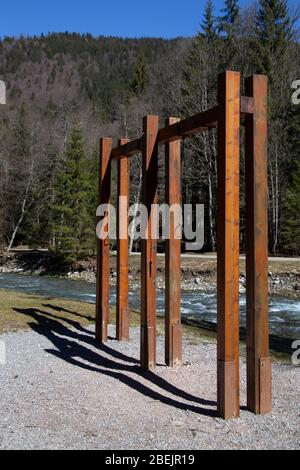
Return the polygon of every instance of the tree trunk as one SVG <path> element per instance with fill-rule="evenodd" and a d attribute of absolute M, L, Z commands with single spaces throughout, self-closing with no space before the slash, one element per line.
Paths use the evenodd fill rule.
<path fill-rule="evenodd" d="M 24 218 L 27 208 L 27 203 L 29 192 L 32 176 L 33 172 L 34 162 L 32 162 L 27 184 L 21 208 L 21 213 L 15 228 L 10 239 L 9 246 L 8 244 L 7 252 L 9 252 L 10 251 L 12 247 L 19 229 L 22 222 Z"/>

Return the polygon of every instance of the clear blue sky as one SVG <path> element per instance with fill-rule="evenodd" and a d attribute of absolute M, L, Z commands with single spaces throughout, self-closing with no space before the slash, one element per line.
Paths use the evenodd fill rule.
<path fill-rule="evenodd" d="M 0 11 L 0 37 L 7 36 L 29 35 L 52 32 L 62 32 L 66 31 L 83 33 L 88 32 L 94 35 L 109 35 L 127 37 L 156 36 L 163 37 L 189 36 L 193 35 L 198 31 L 202 13 L 206 0 L 82 0 L 1 0 Z M 222 0 L 215 0 L 217 15 L 224 2 Z M 246 5 L 250 0 L 240 0 L 240 5 Z M 290 0 L 290 4 L 296 5 L 297 0 Z"/>

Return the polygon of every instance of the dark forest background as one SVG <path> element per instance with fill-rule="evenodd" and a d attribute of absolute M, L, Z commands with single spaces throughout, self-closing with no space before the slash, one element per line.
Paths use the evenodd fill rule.
<path fill-rule="evenodd" d="M 3 38 L 0 43 L 0 76 L 7 84 L 7 106 L 0 108 L 0 247 L 7 250 L 21 244 L 37 247 L 46 247 L 63 257 L 66 263 L 93 253 L 95 245 L 95 213 L 97 205 L 98 183 L 99 137 L 103 136 L 136 138 L 141 135 L 142 117 L 147 114 L 159 114 L 163 125 L 166 117 L 175 115 L 181 117 L 192 115 L 216 104 L 217 75 L 225 69 L 239 70 L 244 78 L 254 73 L 268 74 L 269 80 L 269 253 L 300 254 L 300 105 L 292 104 L 292 83 L 300 77 L 300 48 L 296 26 L 297 13 L 289 11 L 285 0 L 262 0 L 241 10 L 237 0 L 226 0 L 222 17 L 215 17 L 213 1 L 207 1 L 202 24 L 199 17 L 199 34 L 195 38 L 157 39 L 126 39 L 66 33 L 35 37 Z M 212 130 L 183 143 L 183 202 L 205 203 L 205 250 L 216 250 L 216 132 Z M 131 160 L 131 202 L 139 201 L 141 185 L 141 161 L 138 157 Z M 244 244 L 244 164 L 242 155 L 241 243 Z M 160 196 L 164 194 L 163 153 L 160 157 Z"/>

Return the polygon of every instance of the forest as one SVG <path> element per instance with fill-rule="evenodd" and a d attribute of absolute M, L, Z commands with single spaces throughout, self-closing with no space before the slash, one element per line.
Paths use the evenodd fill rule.
<path fill-rule="evenodd" d="M 131 39 L 85 35 L 67 32 L 30 37 L 3 37 L 0 42 L 0 78 L 7 84 L 7 105 L 0 108 L 0 249 L 9 251 L 16 245 L 47 248 L 67 264 L 93 254 L 95 250 L 95 218 L 98 194 L 99 138 L 105 136 L 115 138 L 135 138 L 141 136 L 142 117 L 147 114 L 159 114 L 162 126 L 167 116 L 187 117 L 215 105 L 217 101 L 217 75 L 226 69 L 241 71 L 242 79 L 254 73 L 265 74 L 269 77 L 269 137 L 268 160 L 269 184 L 269 251 L 273 254 L 300 255 L 300 105 L 292 103 L 293 83 L 300 78 L 300 49 L 296 11 L 289 10 L 286 0 L 261 0 L 245 8 L 240 7 L 238 0 L 225 0 L 221 17 L 216 15 L 213 0 L 207 0 L 204 12 L 199 11 L 199 31 L 196 37 L 167 40 L 158 38 Z M 217 138 L 215 129 L 183 142 L 183 167 L 182 188 L 184 202 L 205 204 L 205 251 L 217 250 L 216 235 Z M 131 161 L 130 194 L 131 202 L 139 202 L 141 191 L 141 159 L 137 157 Z M 245 191 L 244 156 L 242 151 L 241 180 L 241 246 L 244 247 Z M 164 197 L 164 153 L 159 157 L 159 196 Z M 112 178 L 117 178 L 114 167 Z"/>

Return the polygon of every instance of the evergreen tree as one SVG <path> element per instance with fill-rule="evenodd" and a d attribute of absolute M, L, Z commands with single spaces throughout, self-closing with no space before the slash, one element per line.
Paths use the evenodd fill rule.
<path fill-rule="evenodd" d="M 291 116 L 289 118 L 289 128 L 288 132 L 289 150 L 294 157 L 296 161 L 300 160 L 300 103 L 292 106 L 291 112 Z M 299 64 L 299 73 L 300 71 L 300 62 Z"/>
<path fill-rule="evenodd" d="M 220 32 L 223 32 L 229 38 L 233 36 L 234 34 L 234 29 L 237 23 L 239 17 L 240 9 L 238 4 L 238 0 L 225 0 L 225 8 L 221 11 L 225 14 L 219 18 L 219 28 Z"/>
<path fill-rule="evenodd" d="M 295 170 L 293 173 L 292 181 L 287 192 L 286 199 L 284 207 L 284 220 L 282 234 L 282 243 L 284 251 L 294 255 L 300 255 L 300 213 L 299 209 L 300 205 L 300 162 L 298 157 Z"/>
<path fill-rule="evenodd" d="M 239 20 L 240 10 L 238 3 L 238 0 L 225 0 L 225 8 L 221 11 L 225 14 L 219 18 L 218 23 L 218 30 L 221 36 L 224 40 L 223 45 L 223 51 L 221 63 L 221 69 L 224 70 L 229 69 L 233 70 L 235 69 L 239 70 L 238 55 L 238 28 L 237 28 Z"/>
<path fill-rule="evenodd" d="M 284 215 L 282 210 L 285 192 L 289 179 L 294 157 L 290 150 L 290 144 L 288 132 L 290 125 L 290 112 L 291 105 L 289 81 L 291 62 L 288 52 L 290 40 L 293 34 L 293 22 L 289 13 L 286 0 L 260 0 L 256 18 L 256 36 L 254 45 L 254 63 L 256 63 L 256 72 L 267 75 L 269 79 L 269 95 L 268 106 L 269 128 L 269 140 L 268 144 L 269 154 L 269 185 L 270 189 L 269 206 L 269 214 L 270 248 L 272 253 L 277 253 L 280 245 L 281 228 Z"/>
<path fill-rule="evenodd" d="M 145 56 L 142 52 L 139 56 L 135 67 L 133 79 L 130 88 L 134 95 L 139 96 L 143 94 L 147 85 L 147 77 Z"/>
<path fill-rule="evenodd" d="M 203 21 L 201 25 L 202 32 L 209 42 L 210 42 L 216 38 L 216 19 L 214 15 L 214 8 L 212 0 L 208 0 L 205 7 L 204 13 L 204 17 Z"/>
<path fill-rule="evenodd" d="M 90 199 L 89 184 L 89 177 L 87 169 L 87 159 L 85 155 L 81 127 L 77 124 L 73 127 L 64 157 L 61 162 L 55 181 L 55 200 L 52 208 L 53 216 L 53 227 L 55 244 L 54 249 L 64 264 L 70 264 L 80 257 L 85 255 L 90 247 L 91 239 L 94 239 L 92 228 L 94 221 L 89 218 L 89 203 Z"/>
<path fill-rule="evenodd" d="M 259 7 L 256 19 L 256 43 L 257 53 L 255 54 L 257 61 L 257 70 L 259 73 L 268 75 L 269 79 L 273 81 L 277 72 L 277 62 L 284 53 L 288 45 L 288 42 L 292 37 L 293 22 L 289 14 L 286 0 L 260 0 Z"/>
<path fill-rule="evenodd" d="M 283 216 L 282 244 L 282 251 L 292 254 L 300 254 L 300 184 L 300 105 L 294 105 L 292 109 L 292 114 L 290 120 L 290 125 L 288 135 L 289 151 L 294 158 L 290 172 L 291 176 L 291 180 L 286 193 Z"/>

